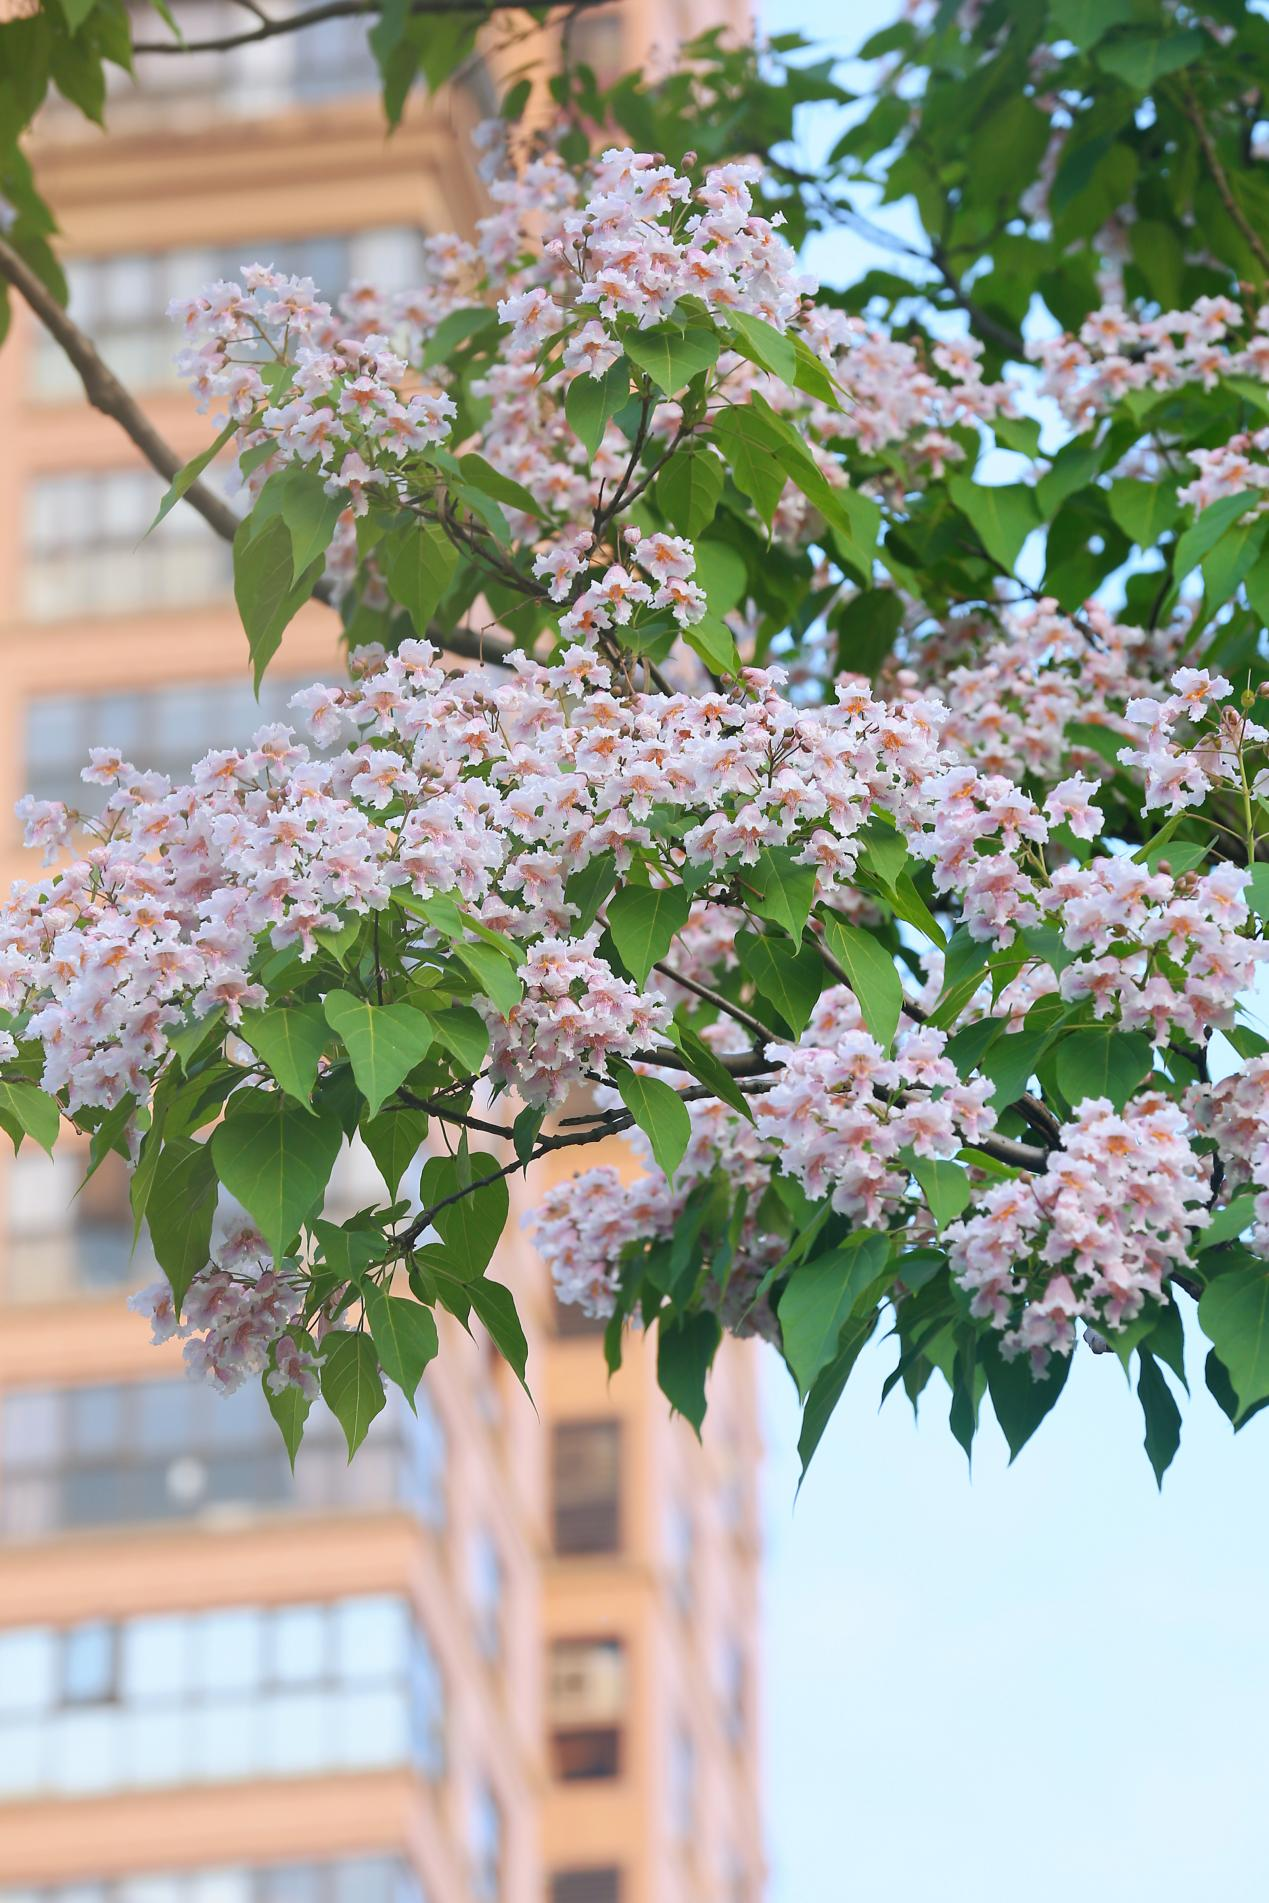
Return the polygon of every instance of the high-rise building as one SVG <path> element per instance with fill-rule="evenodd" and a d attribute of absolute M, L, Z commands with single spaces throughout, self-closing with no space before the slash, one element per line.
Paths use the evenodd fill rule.
<path fill-rule="evenodd" d="M 123 1171 L 110 1160 L 76 1197 L 81 1162 L 69 1145 L 51 1160 L 29 1146 L 0 1162 L 0 1903 L 758 1903 L 762 1869 L 756 1737 L 757 1436 L 752 1356 L 733 1346 L 719 1361 L 704 1447 L 668 1413 L 641 1343 L 610 1387 L 595 1334 L 554 1309 L 541 1267 L 513 1224 L 499 1270 L 514 1283 L 530 1342 L 536 1413 L 488 1345 L 450 1326 L 412 1412 L 391 1405 L 350 1468 L 335 1425 L 315 1411 L 294 1478 L 258 1391 L 223 1400 L 185 1379 L 175 1351 L 155 1351 L 122 1296 L 151 1271 L 133 1251 Z M 385 142 L 361 21 L 339 21 L 232 56 L 147 60 L 140 93 L 118 89 L 107 138 L 53 113 L 38 137 L 38 173 L 63 227 L 76 316 L 183 455 L 209 438 L 172 376 L 166 300 L 257 256 L 311 273 L 328 292 L 358 277 L 408 284 L 423 233 L 470 225 L 482 207 L 464 136 L 489 103 L 480 67 Z M 0 355 L 0 861 L 23 872 L 11 807 L 21 790 L 78 799 L 86 748 L 109 740 L 141 763 L 174 770 L 280 714 L 293 687 L 340 665 L 330 614 L 312 605 L 289 630 L 257 706 L 251 695 L 224 547 L 188 509 L 137 548 L 162 487 L 111 423 L 88 410 L 62 357 L 22 311 Z M 578 22 L 594 65 L 624 66 L 726 9 L 681 1 L 610 8 Z M 210 3 L 181 13 L 189 38 L 250 15 Z M 334 1191 L 354 1208 L 374 1194 L 350 1159 Z"/>

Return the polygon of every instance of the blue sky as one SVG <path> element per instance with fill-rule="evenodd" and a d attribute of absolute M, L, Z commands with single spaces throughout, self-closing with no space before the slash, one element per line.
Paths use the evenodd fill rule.
<path fill-rule="evenodd" d="M 1262 1418 L 1236 1439 L 1204 1389 L 1197 1328 L 1186 1305 L 1194 1356 L 1182 1447 L 1159 1495 L 1143 1452 L 1138 1402 L 1114 1359 L 1079 1355 L 1060 1408 L 1013 1468 L 993 1423 L 978 1436 L 972 1478 L 946 1427 L 947 1393 L 935 1377 L 918 1422 L 895 1396 L 877 1413 L 877 1395 L 895 1350 L 880 1345 L 860 1364 L 797 1501 L 797 1398 L 774 1356 L 764 1358 L 768 1563 L 765 1608 L 766 1807 L 772 1874 L 768 1903 L 1000 1903 L 1021 1894 L 1031 1903 L 1196 1903 L 1209 1897 L 1265 1895 L 1263 1715 L 1268 1708 L 1269 1428 Z M 898 14 L 898 0 L 782 0 L 766 12 L 769 30 L 802 28 L 842 53 Z M 854 239 L 818 249 L 814 263 L 824 277 L 847 278 L 865 255 Z"/>

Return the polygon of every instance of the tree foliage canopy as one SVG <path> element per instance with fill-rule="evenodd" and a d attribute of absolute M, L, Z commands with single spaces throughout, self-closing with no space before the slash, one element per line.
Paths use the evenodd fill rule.
<path fill-rule="evenodd" d="M 509 1215 L 508 1180 L 550 1154 L 626 1134 L 643 1174 L 589 1169 L 542 1198 L 535 1229 L 562 1296 L 605 1316 L 610 1366 L 631 1323 L 656 1328 L 662 1388 L 698 1429 L 722 1334 L 761 1332 L 783 1356 L 805 1402 L 804 1463 L 873 1335 L 894 1339 L 888 1391 L 946 1387 L 950 1430 L 968 1451 L 985 1400 L 1016 1454 L 1054 1406 L 1082 1344 L 1135 1365 L 1148 1457 L 1160 1479 L 1178 1444 L 1185 1329 L 1207 1337 L 1207 1388 L 1237 1428 L 1269 1400 L 1269 1044 L 1250 1024 L 1269 908 L 1269 728 L 1259 723 L 1269 615 L 1269 258 L 1265 238 L 1269 22 L 1236 0 L 1193 14 L 1167 0 L 996 0 L 927 7 L 868 43 L 859 97 L 791 36 L 754 51 L 705 34 L 670 73 L 603 86 L 564 51 L 545 124 L 519 75 L 481 149 L 493 209 L 472 239 L 430 240 L 426 281 L 404 298 L 362 289 L 332 310 L 317 286 L 260 267 L 183 303 L 183 366 L 222 433 L 173 483 L 159 516 L 197 496 L 213 452 L 232 450 L 243 484 L 233 533 L 235 592 L 257 683 L 298 609 L 316 594 L 342 615 L 350 675 L 297 696 L 295 724 L 206 759 L 183 788 L 98 749 L 104 816 L 26 802 L 28 832 L 57 868 L 12 896 L 0 923 L 5 1034 L 0 1124 L 50 1145 L 61 1117 L 134 1162 L 133 1203 L 168 1279 L 148 1300 L 158 1336 L 183 1332 L 191 1366 L 225 1388 L 259 1375 L 292 1452 L 319 1389 L 356 1449 L 392 1380 L 411 1394 L 436 1348 L 435 1309 L 482 1323 L 522 1380 L 527 1350 L 510 1292 L 488 1271 Z M 101 56 L 128 63 L 121 7 L 64 4 L 5 35 L 10 221 L 0 268 L 63 333 L 49 225 L 15 140 L 50 81 L 92 113 Z M 386 7 L 371 30 L 392 118 L 418 73 L 435 85 L 470 51 L 477 19 Z M 807 238 L 845 226 L 875 245 L 878 263 L 847 286 L 814 287 L 796 257 Z M 338 1224 L 323 1213 L 332 1169 L 358 1138 L 383 1177 L 382 1199 Z M 90 394 L 100 368 L 73 333 Z M 833 120 L 826 159 L 805 148 Z"/>

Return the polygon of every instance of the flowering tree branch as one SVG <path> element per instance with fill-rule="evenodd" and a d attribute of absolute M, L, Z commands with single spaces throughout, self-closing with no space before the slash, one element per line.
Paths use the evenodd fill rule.
<path fill-rule="evenodd" d="M 182 474 L 184 460 L 149 419 L 141 406 L 102 358 L 95 345 L 11 244 L 0 236 L 0 275 L 18 290 L 34 314 L 60 346 L 79 377 L 89 404 L 118 425 L 157 474 L 170 481 Z M 232 543 L 243 517 L 202 479 L 195 478 L 182 486 L 181 497 L 220 537 Z M 475 661 L 497 663 L 511 651 L 512 644 L 501 634 L 454 626 L 438 636 L 450 652 Z M 323 578 L 312 589 L 313 598 L 333 606 L 336 597 L 332 585 Z"/>
<path fill-rule="evenodd" d="M 143 1298 L 158 1337 L 182 1333 L 191 1370 L 225 1388 L 259 1375 L 293 1452 L 309 1403 L 324 1397 L 356 1448 L 389 1380 L 411 1392 L 437 1343 L 433 1310 L 481 1320 L 522 1379 L 526 1348 L 511 1294 L 491 1273 L 514 1172 L 607 1142 L 629 1152 L 550 1186 L 533 1220 L 559 1298 L 603 1319 L 610 1367 L 629 1317 L 656 1331 L 665 1393 L 699 1427 L 720 1334 L 757 1327 L 782 1353 L 805 1401 L 804 1462 L 870 1338 L 898 1344 L 884 1390 L 947 1382 L 952 1431 L 968 1450 L 985 1393 L 1015 1453 L 1053 1407 L 1080 1344 L 1133 1363 L 1156 1474 L 1175 1451 L 1186 1298 L 1196 1298 L 1211 1393 L 1237 1426 L 1269 1400 L 1269 1047 L 1242 1015 L 1268 947 L 1269 727 L 1255 718 L 1268 685 L 1269 315 L 1239 296 L 1248 238 L 1231 212 L 1253 187 L 1174 92 L 1178 69 L 1215 114 L 1239 109 L 1247 47 L 1204 26 L 1154 43 L 1145 15 L 1069 30 L 1068 8 L 1039 9 L 913 18 L 884 44 L 898 56 L 819 178 L 689 151 L 688 137 L 725 124 L 783 129 L 807 86 L 848 104 L 818 67 L 783 92 L 753 55 L 706 45 L 702 73 L 607 93 L 567 61 L 553 88 L 562 123 L 529 131 L 509 111 L 481 143 L 496 210 L 472 236 L 431 239 L 421 285 L 326 302 L 310 281 L 258 265 L 180 301 L 181 367 L 238 463 L 247 511 L 233 533 L 235 594 L 259 679 L 292 615 L 314 594 L 338 604 L 350 648 L 348 677 L 295 694 L 292 719 L 198 762 L 184 786 L 100 747 L 85 772 L 104 792 L 95 816 L 28 799 L 27 836 L 54 864 L 0 912 L 0 1127 L 51 1143 L 64 1118 L 135 1161 L 133 1200 L 166 1278 Z M 863 180 L 913 192 L 931 304 L 970 301 L 971 337 L 923 326 L 908 279 L 874 271 L 821 297 L 790 245 Z M 379 1202 L 338 1223 L 321 1212 L 335 1158 L 355 1132 L 384 1180 Z M 1030 359 L 992 376 L 990 318 L 1046 303 Z M 484 612 L 518 636 L 501 669 L 444 665 Z M 996 482 L 997 449 L 1026 460 L 1025 480 Z M 586 127 L 613 122 L 613 144 L 587 157 Z M 221 1191 L 250 1219 L 212 1220 Z"/>
<path fill-rule="evenodd" d="M 82 330 L 22 256 L 6 239 L 0 236 L 0 274 L 19 292 L 29 307 L 59 345 L 79 376 L 86 398 L 93 408 L 116 422 L 155 471 L 170 482 L 180 472 L 184 460 L 161 435 Z M 195 479 L 185 490 L 185 499 L 219 536 L 231 541 L 241 521 L 236 512 L 204 482 Z"/>

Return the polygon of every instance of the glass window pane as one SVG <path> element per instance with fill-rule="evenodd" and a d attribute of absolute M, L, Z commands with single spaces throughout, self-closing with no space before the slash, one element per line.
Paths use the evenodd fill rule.
<path fill-rule="evenodd" d="M 183 1615 L 166 1615 L 130 1620 L 123 1629 L 122 1642 L 121 1688 L 125 1698 L 131 1700 L 177 1700 L 187 1695 L 191 1680 L 191 1655 L 189 1623 Z"/>
<path fill-rule="evenodd" d="M 114 1697 L 116 1690 L 116 1630 L 107 1622 L 96 1621 L 72 1627 L 63 1634 L 61 1696 L 65 1703 L 82 1704 L 100 1703 Z"/>
<path fill-rule="evenodd" d="M 279 1609 L 270 1615 L 269 1654 L 266 1670 L 270 1680 L 286 1685 L 300 1685 L 317 1682 L 325 1677 L 328 1669 L 329 1610 L 322 1606 L 294 1606 Z"/>
<path fill-rule="evenodd" d="M 55 1634 L 49 1628 L 27 1628 L 0 1633 L 0 1714 L 6 1715 L 44 1712 L 52 1708 L 56 1698 L 58 1646 Z"/>
<path fill-rule="evenodd" d="M 203 1614 L 191 1621 L 193 1656 L 193 1684 L 195 1691 L 214 1693 L 257 1689 L 262 1682 L 264 1666 L 264 1615 L 256 1608 L 232 1608 Z"/>
<path fill-rule="evenodd" d="M 106 1459 L 122 1447 L 124 1438 L 125 1389 L 116 1385 L 104 1385 L 69 1390 L 70 1445 L 76 1453 L 89 1453 L 99 1459 Z"/>
<path fill-rule="evenodd" d="M 350 1598 L 334 1608 L 333 1668 L 335 1676 L 352 1684 L 390 1677 L 404 1678 L 409 1666 L 410 1630 L 408 1612 L 401 1598 L 385 1597 Z"/>

